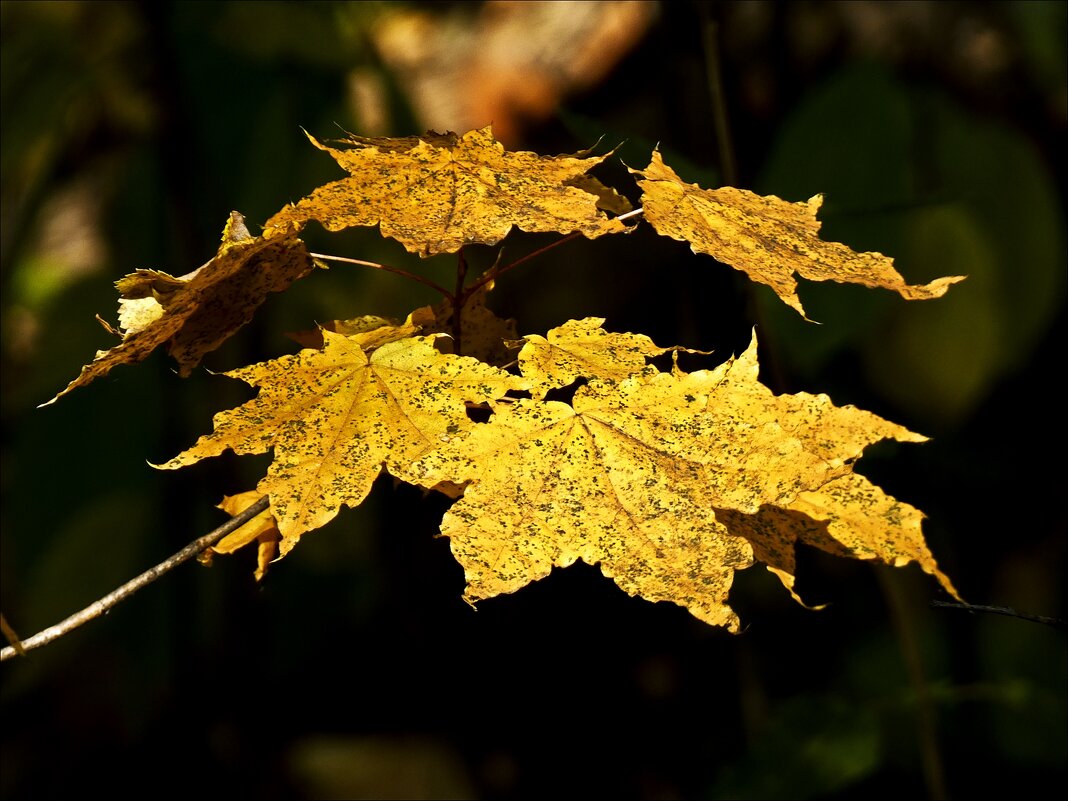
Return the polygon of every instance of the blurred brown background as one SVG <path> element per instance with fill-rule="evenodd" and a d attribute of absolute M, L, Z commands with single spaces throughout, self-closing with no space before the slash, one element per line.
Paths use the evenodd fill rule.
<path fill-rule="evenodd" d="M 861 287 L 803 284 L 800 294 L 814 326 L 732 271 L 646 230 L 615 241 L 573 242 L 505 276 L 492 303 L 527 335 L 579 316 L 606 316 L 607 327 L 729 356 L 759 330 L 764 380 L 778 391 L 827 392 L 933 437 L 925 446 L 875 447 L 859 469 L 893 495 L 926 511 L 929 546 L 968 601 L 1065 618 L 1064 425 L 1055 376 L 1064 371 L 1066 4 L 1062 2 L 640 3 L 2 2 L 0 197 L 2 289 L 2 613 L 23 637 L 60 620 L 218 524 L 220 496 L 253 487 L 268 459 L 223 457 L 173 474 L 151 469 L 208 431 L 212 413 L 250 397 L 248 387 L 202 370 L 181 381 L 162 352 L 39 410 L 109 339 L 92 315 L 114 319 L 114 280 L 142 266 L 182 275 L 210 258 L 231 208 L 255 223 L 340 173 L 300 132 L 399 135 L 490 125 L 506 146 L 552 154 L 617 145 L 623 163 L 643 168 L 656 144 L 684 179 L 709 187 L 729 183 L 797 201 L 824 191 L 824 237 L 892 255 L 910 282 L 967 273 L 944 299 L 919 304 Z M 747 629 L 738 637 L 704 626 L 678 607 L 630 599 L 592 567 L 577 565 L 473 611 L 461 600 L 463 573 L 434 532 L 444 504 L 383 478 L 365 505 L 310 536 L 257 587 L 250 553 L 181 568 L 85 628 L 2 669 L 2 797 L 145 792 L 164 797 L 213 792 L 259 798 L 517 798 L 568 795 L 634 798 L 1021 797 L 1066 784 L 1065 632 L 1017 619 L 931 608 L 939 588 L 915 567 L 893 570 L 802 551 L 799 592 L 824 612 L 801 609 L 761 567 L 740 574 L 733 600 Z M 395 277 L 335 266 L 270 299 L 248 327 L 204 363 L 215 372 L 293 351 L 284 333 L 340 316 L 404 313 L 435 298 Z M 310 227 L 312 249 L 403 266 L 445 280 L 456 265 L 448 256 L 421 262 L 370 229 L 329 236 Z M 553 236 L 509 237 L 510 258 L 548 243 Z M 636 198 L 620 163 L 602 174 Z M 497 249 L 471 248 L 476 268 L 491 264 Z"/>

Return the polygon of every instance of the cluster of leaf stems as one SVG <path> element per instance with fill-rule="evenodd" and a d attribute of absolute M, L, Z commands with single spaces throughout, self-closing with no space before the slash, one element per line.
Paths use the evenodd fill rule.
<path fill-rule="evenodd" d="M 466 284 L 468 265 L 463 248 L 459 249 L 455 288 L 451 290 L 428 278 L 398 267 L 376 262 L 326 254 L 309 253 L 312 258 L 321 262 L 330 261 L 368 267 L 397 275 L 422 284 L 438 292 L 450 305 L 453 310 L 451 333 L 457 352 L 461 352 L 462 336 L 461 311 L 471 297 L 482 288 L 506 273 L 541 255 L 581 236 L 581 232 L 574 231 L 513 261 L 502 265 L 504 251 L 503 246 L 498 252 L 494 264 L 481 276 L 470 284 Z M 620 221 L 626 221 L 643 213 L 643 208 L 639 207 L 616 217 Z"/>

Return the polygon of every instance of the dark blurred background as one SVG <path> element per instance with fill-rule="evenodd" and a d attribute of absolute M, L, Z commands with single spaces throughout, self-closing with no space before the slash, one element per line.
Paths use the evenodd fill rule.
<path fill-rule="evenodd" d="M 943 300 L 909 303 L 886 291 L 803 282 L 800 293 L 814 326 L 730 269 L 649 232 L 565 245 L 503 278 L 491 304 L 527 335 L 581 316 L 606 316 L 609 330 L 646 332 L 659 343 L 717 350 L 711 365 L 760 335 L 763 380 L 777 391 L 826 392 L 931 436 L 928 444 L 873 448 L 858 468 L 892 495 L 925 510 L 929 546 L 967 601 L 1065 618 L 1064 425 L 1055 377 L 1063 367 L 1065 260 L 1066 3 L 1058 2 L 652 3 L 2 2 L 2 463 L 2 614 L 23 637 L 64 618 L 218 524 L 220 497 L 254 487 L 269 458 L 224 456 L 172 474 L 151 469 L 210 430 L 211 414 L 249 398 L 249 387 L 203 369 L 181 381 L 163 352 L 38 410 L 111 340 L 92 317 L 114 320 L 114 280 L 142 266 L 183 275 L 211 257 L 231 208 L 244 212 L 254 232 L 277 208 L 341 174 L 301 133 L 395 135 L 492 125 L 506 146 L 555 153 L 616 146 L 624 163 L 643 168 L 656 144 L 683 178 L 709 188 L 728 183 L 796 201 L 825 192 L 823 237 L 891 255 L 910 283 L 967 273 Z M 383 477 L 366 503 L 310 535 L 257 586 L 251 552 L 182 567 L 88 626 L 1 669 L 3 798 L 142 793 L 165 798 L 207 792 L 257 798 L 778 798 L 1025 797 L 1066 789 L 1066 634 L 1026 620 L 931 607 L 946 596 L 916 566 L 892 569 L 801 550 L 798 591 L 821 612 L 802 609 L 761 566 L 739 574 L 732 600 L 746 628 L 737 636 L 703 625 L 679 607 L 629 598 L 593 567 L 577 565 L 474 611 L 462 601 L 463 573 L 435 531 L 445 503 Z M 402 315 L 435 297 L 397 277 L 337 266 L 270 298 L 250 325 L 204 361 L 215 372 L 294 351 L 284 332 L 358 314 Z M 312 249 L 403 266 L 448 281 L 455 258 L 420 261 L 370 229 L 327 235 L 313 224 L 306 235 Z M 549 243 L 553 236 L 509 236 L 509 258 Z M 600 173 L 636 198 L 620 164 Z M 475 268 L 491 264 L 497 249 L 470 248 Z"/>

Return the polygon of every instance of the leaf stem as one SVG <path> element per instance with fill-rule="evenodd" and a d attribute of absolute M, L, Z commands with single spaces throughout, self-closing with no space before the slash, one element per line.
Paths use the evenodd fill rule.
<path fill-rule="evenodd" d="M 401 268 L 374 262 L 324 254 L 310 253 L 312 258 L 370 267 L 376 269 L 396 274 L 425 285 L 440 293 L 445 298 L 451 297 L 450 291 L 430 279 L 415 274 Z"/>
<path fill-rule="evenodd" d="M 487 271 L 480 279 L 467 288 L 467 293 L 471 294 L 479 289 L 491 280 L 495 280 L 501 275 L 542 254 L 582 235 L 580 231 L 573 231 L 560 239 L 521 257 L 515 261 L 505 265 L 499 269 Z M 622 221 L 643 214 L 644 208 L 640 207 L 613 218 Z"/>
<path fill-rule="evenodd" d="M 488 282 L 497 278 L 501 275 L 536 257 L 580 236 L 582 232 L 574 231 L 555 241 L 526 255 L 521 257 L 515 261 L 505 265 L 496 271 L 490 271 L 477 281 L 470 287 L 470 291 L 475 291 Z"/>
<path fill-rule="evenodd" d="M 112 592 L 59 623 L 41 631 L 18 644 L 3 648 L 0 652 L 0 661 L 5 661 L 22 651 L 27 651 L 47 644 L 89 621 L 106 613 L 120 602 L 179 565 L 200 553 L 269 507 L 269 497 L 265 496 L 246 509 L 212 531 L 196 540 L 172 556 L 141 574 Z"/>

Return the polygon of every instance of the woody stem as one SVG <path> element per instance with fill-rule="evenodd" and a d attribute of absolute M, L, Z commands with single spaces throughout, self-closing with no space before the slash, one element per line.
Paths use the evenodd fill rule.
<path fill-rule="evenodd" d="M 106 613 L 117 604 L 179 565 L 215 544 L 225 536 L 268 508 L 270 499 L 265 496 L 209 533 L 199 538 L 172 556 L 133 579 L 117 589 L 61 622 L 43 630 L 16 645 L 3 648 L 0 652 L 0 661 L 5 661 L 18 654 L 47 644 L 89 621 Z"/>

